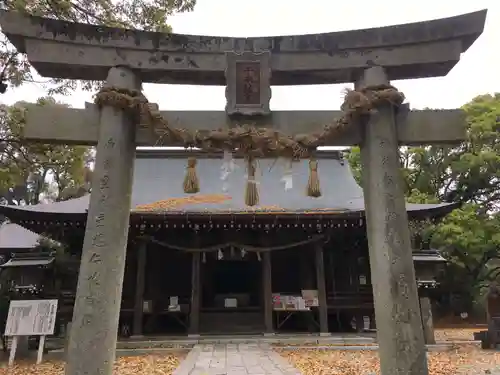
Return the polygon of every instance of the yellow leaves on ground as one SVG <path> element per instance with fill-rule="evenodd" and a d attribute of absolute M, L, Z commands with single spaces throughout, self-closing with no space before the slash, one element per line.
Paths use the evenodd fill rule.
<path fill-rule="evenodd" d="M 171 354 L 169 355 L 153 355 L 141 356 L 123 357 L 116 360 L 114 367 L 114 375 L 171 375 L 180 363 L 184 356 L 177 354 Z M 8 368 L 6 361 L 0 363 L 0 375 L 64 375 L 64 364 L 60 361 L 53 361 L 45 362 L 39 365 L 35 365 L 31 362 L 16 364 L 13 368 Z"/>
<path fill-rule="evenodd" d="M 475 327 L 477 328 L 461 328 L 435 329 L 435 338 L 437 342 L 444 341 L 469 341 L 474 340 L 473 333 L 488 329 L 486 327 L 482 328 Z"/>
<path fill-rule="evenodd" d="M 294 351 L 284 350 L 277 351 L 301 371 L 303 375 L 369 375 L 373 374 L 380 375 L 378 351 L 352 351 L 303 349 Z M 500 352 L 480 350 L 477 346 L 469 346 L 465 345 L 453 350 L 428 353 L 429 375 L 470 375 L 492 372 L 500 370 Z"/>

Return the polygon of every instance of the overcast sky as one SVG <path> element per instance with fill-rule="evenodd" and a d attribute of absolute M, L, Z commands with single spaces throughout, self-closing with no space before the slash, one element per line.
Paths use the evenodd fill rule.
<path fill-rule="evenodd" d="M 406 95 L 413 108 L 456 108 L 480 94 L 500 91 L 500 0 L 483 0 L 455 2 L 430 0 L 408 1 L 369 1 L 363 0 L 351 1 L 313 0 L 306 1 L 292 0 L 199 0 L 194 12 L 171 17 L 174 32 L 180 33 L 243 37 L 248 36 L 264 36 L 328 32 L 391 25 L 447 17 L 487 8 L 489 12 L 484 33 L 464 55 L 456 67 L 446 77 L 392 82 Z M 158 103 L 161 109 L 223 110 L 225 105 L 224 87 L 208 87 L 146 84 L 144 90 L 150 101 Z M 273 88 L 271 105 L 273 109 L 339 109 L 342 91 L 348 84 Z M 27 84 L 0 96 L 0 102 L 10 104 L 20 100 L 33 101 L 46 94 L 44 88 L 36 84 Z M 75 107 L 83 107 L 85 101 L 91 101 L 92 93 L 78 91 L 70 96 L 56 98 Z"/>

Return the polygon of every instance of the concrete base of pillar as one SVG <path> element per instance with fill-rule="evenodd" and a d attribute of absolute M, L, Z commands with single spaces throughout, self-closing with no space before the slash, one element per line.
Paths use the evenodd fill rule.
<path fill-rule="evenodd" d="M 143 335 L 134 335 L 130 336 L 131 341 L 132 340 L 143 339 L 146 337 Z"/>
<path fill-rule="evenodd" d="M 329 332 L 320 332 L 319 335 L 321 337 L 326 337 L 331 336 L 331 333 Z"/>
<path fill-rule="evenodd" d="M 275 336 L 275 333 L 273 332 L 267 332 L 263 333 L 263 336 L 266 337 L 270 337 Z"/>

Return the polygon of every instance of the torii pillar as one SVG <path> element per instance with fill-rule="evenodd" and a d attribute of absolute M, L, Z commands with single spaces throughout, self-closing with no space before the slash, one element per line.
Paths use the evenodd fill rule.
<path fill-rule="evenodd" d="M 411 247 L 410 234 L 403 190 L 403 183 L 399 165 L 398 144 L 396 125 L 395 107 L 388 103 L 377 108 L 364 126 L 361 147 L 362 169 L 368 243 L 375 309 L 375 315 L 381 367 L 381 373 L 385 375 L 428 375 L 426 351 L 422 327 Z M 381 67 L 373 67 L 367 69 L 356 85 L 357 89 L 389 84 L 385 70 Z"/>
<path fill-rule="evenodd" d="M 65 373 L 69 375 L 88 375 L 111 374 L 115 357 L 128 234 L 134 161 L 135 157 L 135 141 L 136 125 L 130 115 L 109 106 L 104 106 L 100 113 L 100 128 L 95 167 L 84 242 L 71 330 L 68 349 L 67 362 Z M 133 90 L 140 89 L 141 84 L 132 71 L 122 67 L 110 68 L 106 85 Z"/>

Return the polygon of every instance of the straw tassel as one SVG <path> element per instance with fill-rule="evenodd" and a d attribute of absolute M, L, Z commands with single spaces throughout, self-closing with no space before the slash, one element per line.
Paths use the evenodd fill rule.
<path fill-rule="evenodd" d="M 193 157 L 189 157 L 187 162 L 186 173 L 184 180 L 183 187 L 185 193 L 190 194 L 194 194 L 199 192 L 200 190 L 198 177 L 196 171 L 197 160 Z"/>
<path fill-rule="evenodd" d="M 256 169 L 253 157 L 249 156 L 248 159 L 248 177 L 245 194 L 245 204 L 248 206 L 254 206 L 259 204 L 259 195 L 255 178 Z"/>
<path fill-rule="evenodd" d="M 307 196 L 317 198 L 321 196 L 320 184 L 318 172 L 318 163 L 316 159 L 311 158 L 309 162 L 309 178 L 307 188 Z"/>

